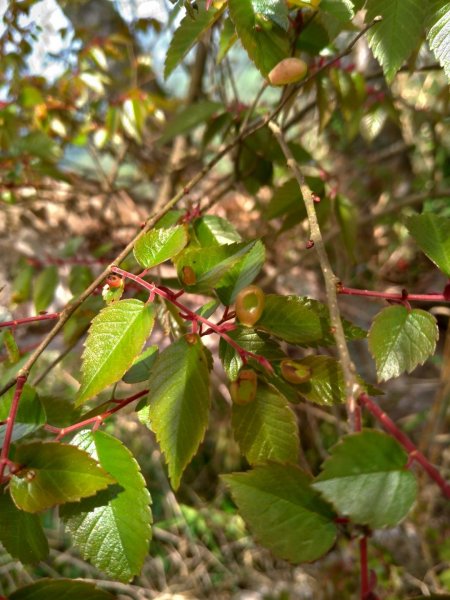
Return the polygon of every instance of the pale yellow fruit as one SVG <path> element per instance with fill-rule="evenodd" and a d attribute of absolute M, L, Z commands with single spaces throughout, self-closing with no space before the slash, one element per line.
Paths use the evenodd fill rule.
<path fill-rule="evenodd" d="M 288 84 L 297 82 L 304 78 L 307 72 L 307 65 L 303 60 L 293 57 L 287 58 L 279 62 L 270 72 L 268 76 L 268 79 L 271 85 L 278 86 L 286 85 Z"/>

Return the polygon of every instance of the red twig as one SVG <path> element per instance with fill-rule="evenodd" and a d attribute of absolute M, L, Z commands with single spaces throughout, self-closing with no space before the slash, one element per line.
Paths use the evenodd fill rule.
<path fill-rule="evenodd" d="M 273 369 L 268 360 L 264 357 L 244 349 L 234 340 L 227 334 L 223 325 L 216 324 L 199 315 L 177 300 L 177 295 L 166 288 L 162 289 L 154 284 L 147 282 L 138 276 L 114 266 L 112 266 L 111 271 L 121 275 L 126 278 L 130 279 L 149 291 L 151 294 L 155 294 L 163 298 L 181 310 L 181 315 L 184 319 L 204 324 L 211 330 L 216 333 L 235 349 L 243 359 L 252 358 L 264 367 L 268 372 L 272 373 Z"/>
<path fill-rule="evenodd" d="M 345 295 L 349 295 L 379 298 L 387 300 L 392 300 L 401 302 L 410 301 L 414 301 L 433 302 L 437 301 L 444 302 L 450 302 L 450 299 L 441 293 L 420 294 L 398 293 L 377 292 L 377 291 L 349 288 L 339 285 L 337 288 L 337 293 Z"/>
<path fill-rule="evenodd" d="M 8 416 L 6 420 L 6 428 L 4 440 L 0 455 L 0 483 L 3 482 L 5 467 L 9 464 L 8 456 L 11 443 L 12 435 L 15 421 L 23 388 L 27 380 L 27 376 L 19 376 L 17 379 L 15 391 Z"/>
<path fill-rule="evenodd" d="M 414 461 L 418 462 L 427 473 L 441 489 L 445 497 L 450 498 L 450 484 L 445 481 L 438 471 L 417 448 L 409 438 L 402 432 L 382 409 L 365 394 L 361 394 L 359 398 L 359 403 L 366 407 L 378 420 L 384 427 L 407 451 L 409 455 L 410 462 Z"/>
<path fill-rule="evenodd" d="M 57 434 L 56 438 L 58 440 L 67 435 L 92 424 L 96 430 L 102 424 L 104 420 L 119 411 L 132 402 L 142 397 L 150 391 L 146 389 L 137 393 L 132 396 L 119 401 L 118 401 L 114 407 L 98 415 L 89 418 L 64 428 L 58 428 L 47 424 L 44 429 L 50 432 Z"/>
<path fill-rule="evenodd" d="M 49 314 L 44 314 L 26 318 L 13 320 L 9 321 L 0 322 L 0 328 L 11 327 L 15 327 L 21 325 L 27 324 L 32 322 L 48 320 L 54 320 L 60 318 L 60 313 L 47 313 Z"/>
<path fill-rule="evenodd" d="M 365 534 L 359 541 L 360 561 L 361 585 L 360 596 L 361 600 L 367 600 L 371 592 L 370 588 L 369 575 L 368 563 L 367 544 L 367 537 Z"/>

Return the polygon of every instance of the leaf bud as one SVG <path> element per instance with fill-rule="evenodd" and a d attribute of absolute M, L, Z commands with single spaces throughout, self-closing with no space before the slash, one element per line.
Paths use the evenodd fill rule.
<path fill-rule="evenodd" d="M 307 72 L 307 64 L 301 59 L 293 57 L 289 57 L 280 61 L 268 74 L 268 79 L 271 85 L 277 86 L 281 86 L 297 82 L 304 78 Z"/>
<path fill-rule="evenodd" d="M 311 376 L 311 370 L 308 366 L 303 364 L 299 361 L 289 359 L 285 359 L 281 361 L 280 367 L 282 376 L 285 380 L 291 383 L 296 384 L 304 383 L 310 380 Z"/>
<path fill-rule="evenodd" d="M 262 314 L 264 308 L 265 300 L 264 292 L 257 285 L 251 285 L 242 289 L 237 295 L 235 304 L 236 316 L 243 325 L 247 326 L 251 326 L 258 321 Z"/>
<path fill-rule="evenodd" d="M 240 405 L 245 405 L 254 401 L 256 397 L 257 387 L 257 375 L 255 371 L 248 369 L 242 369 L 239 373 L 237 380 L 232 382 L 230 385 L 230 393 L 233 403 Z"/>

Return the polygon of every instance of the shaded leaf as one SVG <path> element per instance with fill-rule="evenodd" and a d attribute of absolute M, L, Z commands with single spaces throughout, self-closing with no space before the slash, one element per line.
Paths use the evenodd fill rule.
<path fill-rule="evenodd" d="M 298 468 L 293 466 L 273 464 L 269 464 L 245 473 L 238 473 L 222 476 L 227 484 L 242 516 L 258 539 L 278 557 L 296 563 L 313 561 L 323 555 L 333 546 L 337 533 L 332 510 L 311 487 L 311 478 Z"/>
<path fill-rule="evenodd" d="M 436 58 L 444 69 L 444 70 L 450 80 L 450 2 L 447 0 L 432 0 L 426 24 L 429 29 L 427 35 L 427 39 Z"/>
<path fill-rule="evenodd" d="M 216 286 L 216 292 L 221 301 L 227 306 L 235 302 L 237 296 L 240 291 L 254 281 L 265 263 L 265 247 L 261 241 L 257 240 L 251 249 L 237 262 L 229 268 Z"/>
<path fill-rule="evenodd" d="M 21 470 L 12 476 L 10 484 L 11 495 L 17 507 L 28 512 L 39 512 L 56 505 L 76 501 L 94 494 L 114 482 L 113 478 L 107 473 L 86 453 L 70 445 L 53 442 L 35 442 L 19 446 L 16 450 L 14 461 L 21 465 Z"/>
<path fill-rule="evenodd" d="M 146 381 L 149 379 L 151 368 L 158 355 L 158 348 L 156 345 L 152 345 L 144 351 L 141 355 L 136 358 L 131 367 L 122 378 L 125 383 L 131 384 Z"/>
<path fill-rule="evenodd" d="M 175 490 L 179 487 L 182 474 L 196 452 L 204 436 L 207 427 L 210 404 L 209 379 L 209 358 L 198 336 L 187 335 L 170 345 L 159 355 L 152 368 L 150 380 L 149 406 L 139 412 L 140 419 L 155 433 L 168 464 L 170 480 Z"/>
<path fill-rule="evenodd" d="M 286 399 L 275 388 L 259 381 L 255 400 L 244 405 L 233 404 L 232 415 L 232 423 L 234 436 L 240 447 L 241 451 L 251 465 L 271 460 L 286 463 L 297 464 L 299 452 L 299 439 L 297 421 L 295 415 L 290 408 Z"/>
<path fill-rule="evenodd" d="M 91 507 L 91 498 L 85 499 L 78 503 L 66 505 L 60 511 L 74 542 L 79 548 L 84 559 L 89 561 L 112 578 L 127 582 L 140 572 L 144 560 L 148 552 L 151 535 L 151 527 L 152 517 L 150 507 L 150 496 L 136 460 L 128 449 L 117 439 L 103 432 L 82 431 L 73 439 L 72 444 L 85 451 L 115 478 L 121 489 L 118 494 L 102 506 Z"/>
<path fill-rule="evenodd" d="M 174 116 L 171 119 L 157 143 L 161 145 L 171 140 L 176 136 L 187 133 L 199 125 L 207 123 L 210 118 L 217 112 L 223 109 L 223 105 L 219 103 L 205 100 L 188 106 L 182 109 Z"/>
<path fill-rule="evenodd" d="M 152 304 L 146 305 L 137 299 L 127 299 L 108 305 L 93 319 L 85 345 L 83 356 L 81 386 L 76 399 L 76 405 L 80 405 L 100 392 L 109 385 L 121 379 L 141 350 L 152 329 L 154 322 L 154 308 Z"/>
<path fill-rule="evenodd" d="M 9 494 L 1 490 L 0 495 L 0 542 L 12 557 L 19 560 L 24 563 L 35 563 L 46 558 L 49 552 L 48 543 L 38 516 L 18 509 L 13 502 Z"/>
<path fill-rule="evenodd" d="M 21 588 L 10 595 L 8 600 L 81 600 L 113 600 L 114 596 L 107 592 L 96 587 L 90 583 L 68 579 L 41 579 L 41 580 Z"/>
<path fill-rule="evenodd" d="M 313 483 L 313 487 L 321 492 L 326 499 L 331 502 L 339 513 L 349 517 L 355 523 L 367 525 L 375 529 L 381 527 L 394 526 L 406 516 L 416 497 L 417 485 L 414 475 L 407 469 L 408 455 L 393 437 L 381 432 L 365 429 L 363 432 L 345 436 L 339 443 L 332 448 L 330 457 L 323 463 L 323 470 Z"/>
<path fill-rule="evenodd" d="M 42 270 L 37 277 L 34 283 L 33 290 L 33 300 L 36 313 L 38 313 L 46 309 L 52 303 L 58 282 L 58 272 L 56 266 L 52 265 Z"/>
<path fill-rule="evenodd" d="M 34 388 L 26 383 L 22 392 L 18 409 L 12 434 L 12 441 L 14 442 L 35 431 L 44 425 L 46 421 L 46 414 L 44 409 Z M 0 421 L 5 421 L 9 414 L 14 395 L 15 387 L 5 393 L 0 402 Z M 0 426 L 0 447 L 3 446 L 6 428 L 6 423 Z"/>
<path fill-rule="evenodd" d="M 417 366 L 422 364 L 434 353 L 439 333 L 436 318 L 426 311 L 419 309 L 408 310 L 405 306 L 390 306 L 381 311 L 375 318 L 370 329 L 368 339 L 370 352 L 376 363 L 378 380 L 383 381 L 396 377 L 406 371 L 410 373 Z"/>

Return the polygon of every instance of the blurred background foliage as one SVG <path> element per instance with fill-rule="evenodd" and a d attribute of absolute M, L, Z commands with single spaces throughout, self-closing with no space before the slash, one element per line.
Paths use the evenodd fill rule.
<path fill-rule="evenodd" d="M 194 4 L 161 0 L 0 0 L 0 252 L 0 309 L 2 320 L 58 309 L 85 288 L 108 260 L 130 239 L 143 220 L 182 187 L 250 118 L 249 111 L 262 115 L 279 101 L 282 90 L 261 88 L 263 79 L 238 43 L 225 12 L 165 80 L 164 63 L 169 44 L 187 9 L 196 12 Z M 317 209 L 333 266 L 346 285 L 372 289 L 405 288 L 419 292 L 444 289 L 445 281 L 409 238 L 404 222 L 405 216 L 423 210 L 450 217 L 450 129 L 448 81 L 424 43 L 388 86 L 363 37 L 349 55 L 311 81 L 285 110 L 282 119 L 297 160 L 302 164 L 312 188 L 322 199 Z M 141 577 L 129 586 L 112 582 L 79 558 L 50 514 L 45 516 L 52 547 L 50 559 L 30 569 L 0 553 L 0 593 L 4 594 L 36 578 L 65 576 L 92 579 L 124 598 L 344 599 L 354 597 L 359 572 L 350 549 L 357 543 L 350 538 L 317 564 L 295 568 L 270 556 L 251 539 L 217 476 L 244 465 L 229 429 L 229 394 L 219 369 L 215 373 L 213 428 L 186 474 L 180 493 L 174 498 L 153 436 L 131 416 L 122 415 L 106 426 L 137 454 L 152 495 L 156 526 L 151 551 Z M 306 249 L 309 233 L 296 184 L 289 177 L 279 148 L 266 127 L 246 139 L 195 188 L 179 209 L 200 208 L 230 219 L 244 236 L 264 238 L 269 256 L 259 283 L 264 290 L 324 298 L 314 254 Z M 390 600 L 433 591 L 450 592 L 450 547 L 445 513 L 434 487 L 423 481 L 425 492 L 411 519 L 397 528 L 375 535 L 373 563 L 382 597 Z M 444 426 L 449 390 L 440 384 L 449 374 L 448 307 L 431 306 L 443 332 L 438 353 L 424 368 L 385 385 L 385 407 L 432 457 L 450 462 L 444 450 L 449 438 Z M 90 321 L 103 303 L 94 295 L 65 327 L 64 336 L 46 352 L 34 379 L 40 382 L 43 403 L 54 425 L 63 426 L 77 418 L 71 403 L 76 390 L 81 342 Z M 297 408 L 304 451 L 311 465 L 318 465 L 341 433 L 341 408 L 326 410 L 301 404 Z M 350 24 L 329 28 L 316 18 L 295 41 L 312 70 L 345 47 L 356 33 Z M 6 381 L 47 329 L 45 323 L 17 331 L 13 343 L 2 334 L 1 379 Z M 347 298 L 342 301 L 343 313 L 366 328 L 380 304 Z M 181 325 L 167 307 L 161 305 L 158 345 L 178 333 Z M 374 369 L 363 343 L 356 343 L 355 360 L 362 375 L 374 381 Z M 157 273 L 162 282 L 173 283 L 174 273 L 164 267 Z"/>

